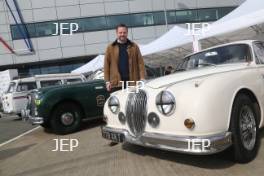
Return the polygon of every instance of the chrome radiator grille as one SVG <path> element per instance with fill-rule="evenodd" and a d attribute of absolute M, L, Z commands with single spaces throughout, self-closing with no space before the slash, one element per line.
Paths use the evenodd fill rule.
<path fill-rule="evenodd" d="M 142 134 L 144 130 L 146 125 L 147 115 L 146 105 L 147 103 L 147 97 L 145 92 L 141 90 L 140 89 L 138 93 L 133 93 L 129 94 L 127 102 L 126 111 L 127 121 L 131 132 L 136 136 L 138 136 Z"/>

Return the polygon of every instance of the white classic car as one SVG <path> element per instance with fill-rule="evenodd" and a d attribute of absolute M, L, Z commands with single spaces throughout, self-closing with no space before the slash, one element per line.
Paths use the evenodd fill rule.
<path fill-rule="evenodd" d="M 107 124 L 102 127 L 102 136 L 107 139 L 117 142 L 126 142 L 139 145 L 192 154 L 213 154 L 224 150 L 230 148 L 236 162 L 250 162 L 256 155 L 260 144 L 259 129 L 263 127 L 264 87 L 264 42 L 248 40 L 230 43 L 210 48 L 194 54 L 187 56 L 180 68 L 183 71 L 155 79 L 148 82 L 136 92 L 132 93 L 122 90 L 113 93 L 106 102 L 104 108 L 104 114 Z"/>
<path fill-rule="evenodd" d="M 2 97 L 3 111 L 6 114 L 16 114 L 20 116 L 22 112 L 26 107 L 28 100 L 28 95 L 31 90 L 50 86 L 66 84 L 71 84 L 86 81 L 85 77 L 81 74 L 65 73 L 60 73 L 58 74 L 50 74 L 36 75 L 32 77 L 17 79 L 10 82 L 9 87 L 6 93 L 4 93 Z"/>

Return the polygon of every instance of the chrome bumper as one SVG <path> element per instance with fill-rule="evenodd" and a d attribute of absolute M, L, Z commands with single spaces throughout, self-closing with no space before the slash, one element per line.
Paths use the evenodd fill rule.
<path fill-rule="evenodd" d="M 26 109 L 25 109 L 21 111 L 21 116 L 23 120 L 28 122 L 33 125 L 39 125 L 44 123 L 44 121 L 43 117 L 36 117 L 30 116 L 30 110 Z"/>
<path fill-rule="evenodd" d="M 16 115 L 20 113 L 21 112 L 13 111 L 15 110 L 8 111 L 4 109 L 3 108 L 3 112 L 1 113 L 8 115 Z"/>
<path fill-rule="evenodd" d="M 101 128 L 103 137 L 107 139 L 111 140 L 104 135 L 105 133 L 120 134 L 124 137 L 123 141 L 126 142 L 138 145 L 155 148 L 178 152 L 182 153 L 186 153 L 198 155 L 207 155 L 220 152 L 228 148 L 232 143 L 231 132 L 226 132 L 214 135 L 206 136 L 198 136 L 200 137 L 192 136 L 174 136 L 157 133 L 150 133 L 144 132 L 141 136 L 136 138 L 130 134 L 127 130 L 121 129 L 117 129 L 104 126 Z"/>
<path fill-rule="evenodd" d="M 10 112 L 3 112 L 1 113 L 9 116 L 18 115 L 20 113 Z"/>

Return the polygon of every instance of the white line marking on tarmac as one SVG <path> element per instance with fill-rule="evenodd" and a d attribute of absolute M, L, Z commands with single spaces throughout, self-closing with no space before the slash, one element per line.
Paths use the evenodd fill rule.
<path fill-rule="evenodd" d="M 1 144 L 0 143 L 0 147 L 1 147 L 14 141 L 32 132 L 40 128 L 40 126 L 37 127 L 25 132 L 26 133 L 23 133 L 20 135 L 5 142 Z"/>

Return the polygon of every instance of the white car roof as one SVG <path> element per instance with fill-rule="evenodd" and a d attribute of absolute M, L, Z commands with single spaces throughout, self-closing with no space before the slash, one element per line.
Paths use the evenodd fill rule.
<path fill-rule="evenodd" d="M 33 77 L 29 77 L 27 78 L 22 78 L 13 80 L 10 82 L 20 82 L 18 81 L 27 82 L 34 82 L 35 80 L 35 78 Z"/>
<path fill-rule="evenodd" d="M 17 79 L 16 79 L 10 82 L 19 82 L 17 81 L 26 82 L 33 82 L 37 80 L 55 80 L 64 79 L 68 78 L 66 79 L 74 78 L 72 79 L 77 78 L 83 78 L 85 77 L 81 74 L 71 73 L 62 73 L 58 74 L 50 74 L 36 75 L 32 77 Z"/>

